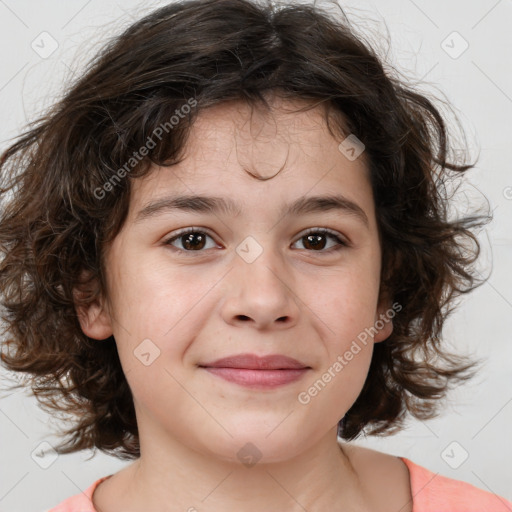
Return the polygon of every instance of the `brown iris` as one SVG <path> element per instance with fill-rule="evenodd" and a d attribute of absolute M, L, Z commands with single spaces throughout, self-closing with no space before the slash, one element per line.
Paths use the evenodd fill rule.
<path fill-rule="evenodd" d="M 325 247 L 326 239 L 325 234 L 311 234 L 303 237 L 307 242 L 304 243 L 304 247 L 308 248 L 317 249 L 322 249 Z M 323 243 L 322 243 L 321 239 L 323 239 Z M 310 247 L 307 247 L 309 243 Z"/>
<path fill-rule="evenodd" d="M 184 249 L 203 249 L 205 243 L 206 237 L 203 233 L 195 232 L 193 233 L 189 233 L 181 237 Z"/>

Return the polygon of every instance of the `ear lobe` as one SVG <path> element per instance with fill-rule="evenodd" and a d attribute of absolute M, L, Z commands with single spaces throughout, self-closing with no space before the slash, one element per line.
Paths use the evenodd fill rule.
<path fill-rule="evenodd" d="M 103 340 L 109 338 L 113 333 L 111 325 L 110 316 L 98 302 L 96 302 L 88 306 L 83 306 L 77 307 L 77 314 L 82 330 L 88 337 L 99 340 Z"/>
<path fill-rule="evenodd" d="M 73 288 L 73 294 L 76 313 L 82 330 L 88 337 L 99 340 L 103 340 L 108 338 L 113 334 L 111 318 L 108 309 L 100 291 L 97 279 L 92 277 L 91 273 L 83 271 L 80 278 L 80 284 Z"/>
<path fill-rule="evenodd" d="M 374 326 L 378 331 L 374 337 L 374 343 L 385 341 L 393 332 L 393 316 L 388 315 L 390 311 L 394 311 L 391 306 L 391 301 L 387 300 L 380 300 L 376 313 L 375 318 L 375 322 Z"/>

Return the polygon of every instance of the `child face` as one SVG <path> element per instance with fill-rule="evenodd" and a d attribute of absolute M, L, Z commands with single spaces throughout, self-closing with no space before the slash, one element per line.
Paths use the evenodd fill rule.
<path fill-rule="evenodd" d="M 128 219 L 106 253 L 107 282 L 110 296 L 102 309 L 93 305 L 81 321 L 85 333 L 100 340 L 114 334 L 124 372 L 132 390 L 138 422 L 142 454 L 179 445 L 235 462 L 238 452 L 248 441 L 257 447 L 264 461 L 284 460 L 336 432 L 336 425 L 359 395 L 368 372 L 374 342 L 385 340 L 392 331 L 391 321 L 364 344 L 357 337 L 374 325 L 390 304 L 378 304 L 381 255 L 371 186 L 363 155 L 351 162 L 338 148 L 340 142 L 329 134 L 319 107 L 303 113 L 287 113 L 282 109 L 302 105 L 275 98 L 271 117 L 238 102 L 228 102 L 201 112 L 191 132 L 184 161 L 172 167 L 154 169 L 146 177 L 134 180 Z M 293 373 L 297 379 L 265 387 L 254 384 L 250 387 L 224 378 L 200 366 L 227 356 L 251 353 L 260 356 L 279 354 L 296 359 L 309 369 Z M 167 198 L 184 195 L 211 196 L 235 203 L 239 211 L 171 208 Z M 359 207 L 307 210 L 286 214 L 286 205 L 312 197 L 341 195 Z M 192 227 L 197 234 L 177 237 L 180 230 Z M 243 170 L 249 171 L 273 179 L 258 181 Z M 329 229 L 335 236 L 319 234 L 318 229 Z M 312 238 L 306 237 L 308 228 L 313 228 Z M 350 245 L 340 245 L 335 235 Z"/>

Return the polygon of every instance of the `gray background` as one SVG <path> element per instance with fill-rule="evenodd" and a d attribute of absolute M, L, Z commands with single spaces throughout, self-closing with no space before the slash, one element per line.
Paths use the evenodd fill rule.
<path fill-rule="evenodd" d="M 460 308 L 447 321 L 445 333 L 446 343 L 457 351 L 486 358 L 485 368 L 476 379 L 451 394 L 440 417 L 429 422 L 410 421 L 406 429 L 393 437 L 360 439 L 355 443 L 409 458 L 435 472 L 468 482 L 512 500 L 512 446 L 510 428 L 512 417 L 512 291 L 512 229 L 512 183 L 511 160 L 512 76 L 510 58 L 512 51 L 512 2 L 504 0 L 461 1 L 391 0 L 384 2 L 358 1 L 342 2 L 353 22 L 383 42 L 389 29 L 391 44 L 388 60 L 398 66 L 410 80 L 421 83 L 421 90 L 438 94 L 442 91 L 455 108 L 467 134 L 474 158 L 479 155 L 478 167 L 468 173 L 469 183 L 456 195 L 460 211 L 464 211 L 463 201 L 485 206 L 484 194 L 489 200 L 495 219 L 479 236 L 483 251 L 479 270 L 484 275 L 491 274 L 487 283 L 462 300 Z M 57 1 L 0 0 L 0 96 L 2 120 L 0 127 L 0 149 L 5 149 L 9 138 L 19 133 L 25 123 L 57 99 L 62 82 L 77 72 L 101 46 L 104 40 L 163 2 L 89 0 Z M 3 390 L 0 399 L 0 444 L 2 464 L 0 468 L 0 511 L 41 511 L 86 488 L 96 479 L 116 471 L 127 463 L 100 454 L 84 453 L 56 457 L 37 457 L 41 443 L 54 443 L 58 422 L 37 408 L 35 399 L 22 391 L 11 393 Z M 53 44 L 58 46 L 49 56 Z"/>

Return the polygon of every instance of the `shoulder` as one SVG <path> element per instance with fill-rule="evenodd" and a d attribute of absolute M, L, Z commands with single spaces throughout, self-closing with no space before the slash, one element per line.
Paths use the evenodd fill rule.
<path fill-rule="evenodd" d="M 397 457 L 392 455 L 349 443 L 340 443 L 342 450 L 348 458 L 354 470 L 358 476 L 361 488 L 371 502 L 382 511 L 390 511 L 411 512 L 412 508 L 412 499 L 409 472 L 407 466 Z"/>
<path fill-rule="evenodd" d="M 380 495 L 384 495 L 387 489 L 393 489 L 393 494 L 402 501 L 402 508 L 396 508 L 403 512 L 407 506 L 415 512 L 512 512 L 512 503 L 497 495 L 478 488 L 468 483 L 443 476 L 415 463 L 404 457 L 399 457 L 349 443 L 340 443 L 353 465 L 361 476 L 363 481 L 371 482 L 371 492 L 376 492 Z M 412 507 L 409 505 L 412 499 Z"/>
<path fill-rule="evenodd" d="M 478 488 L 468 483 L 443 476 L 417 464 L 404 457 L 400 457 L 409 470 L 414 507 L 414 512 L 429 512 L 433 510 L 443 510 L 449 512 L 456 512 L 460 511 L 469 512 L 512 512 L 512 503 L 495 494 Z"/>
<path fill-rule="evenodd" d="M 99 484 L 111 476 L 110 474 L 97 480 L 88 487 L 87 489 L 80 493 L 69 497 L 55 507 L 48 510 L 47 512 L 97 512 L 93 505 L 92 498 L 94 491 Z"/>

